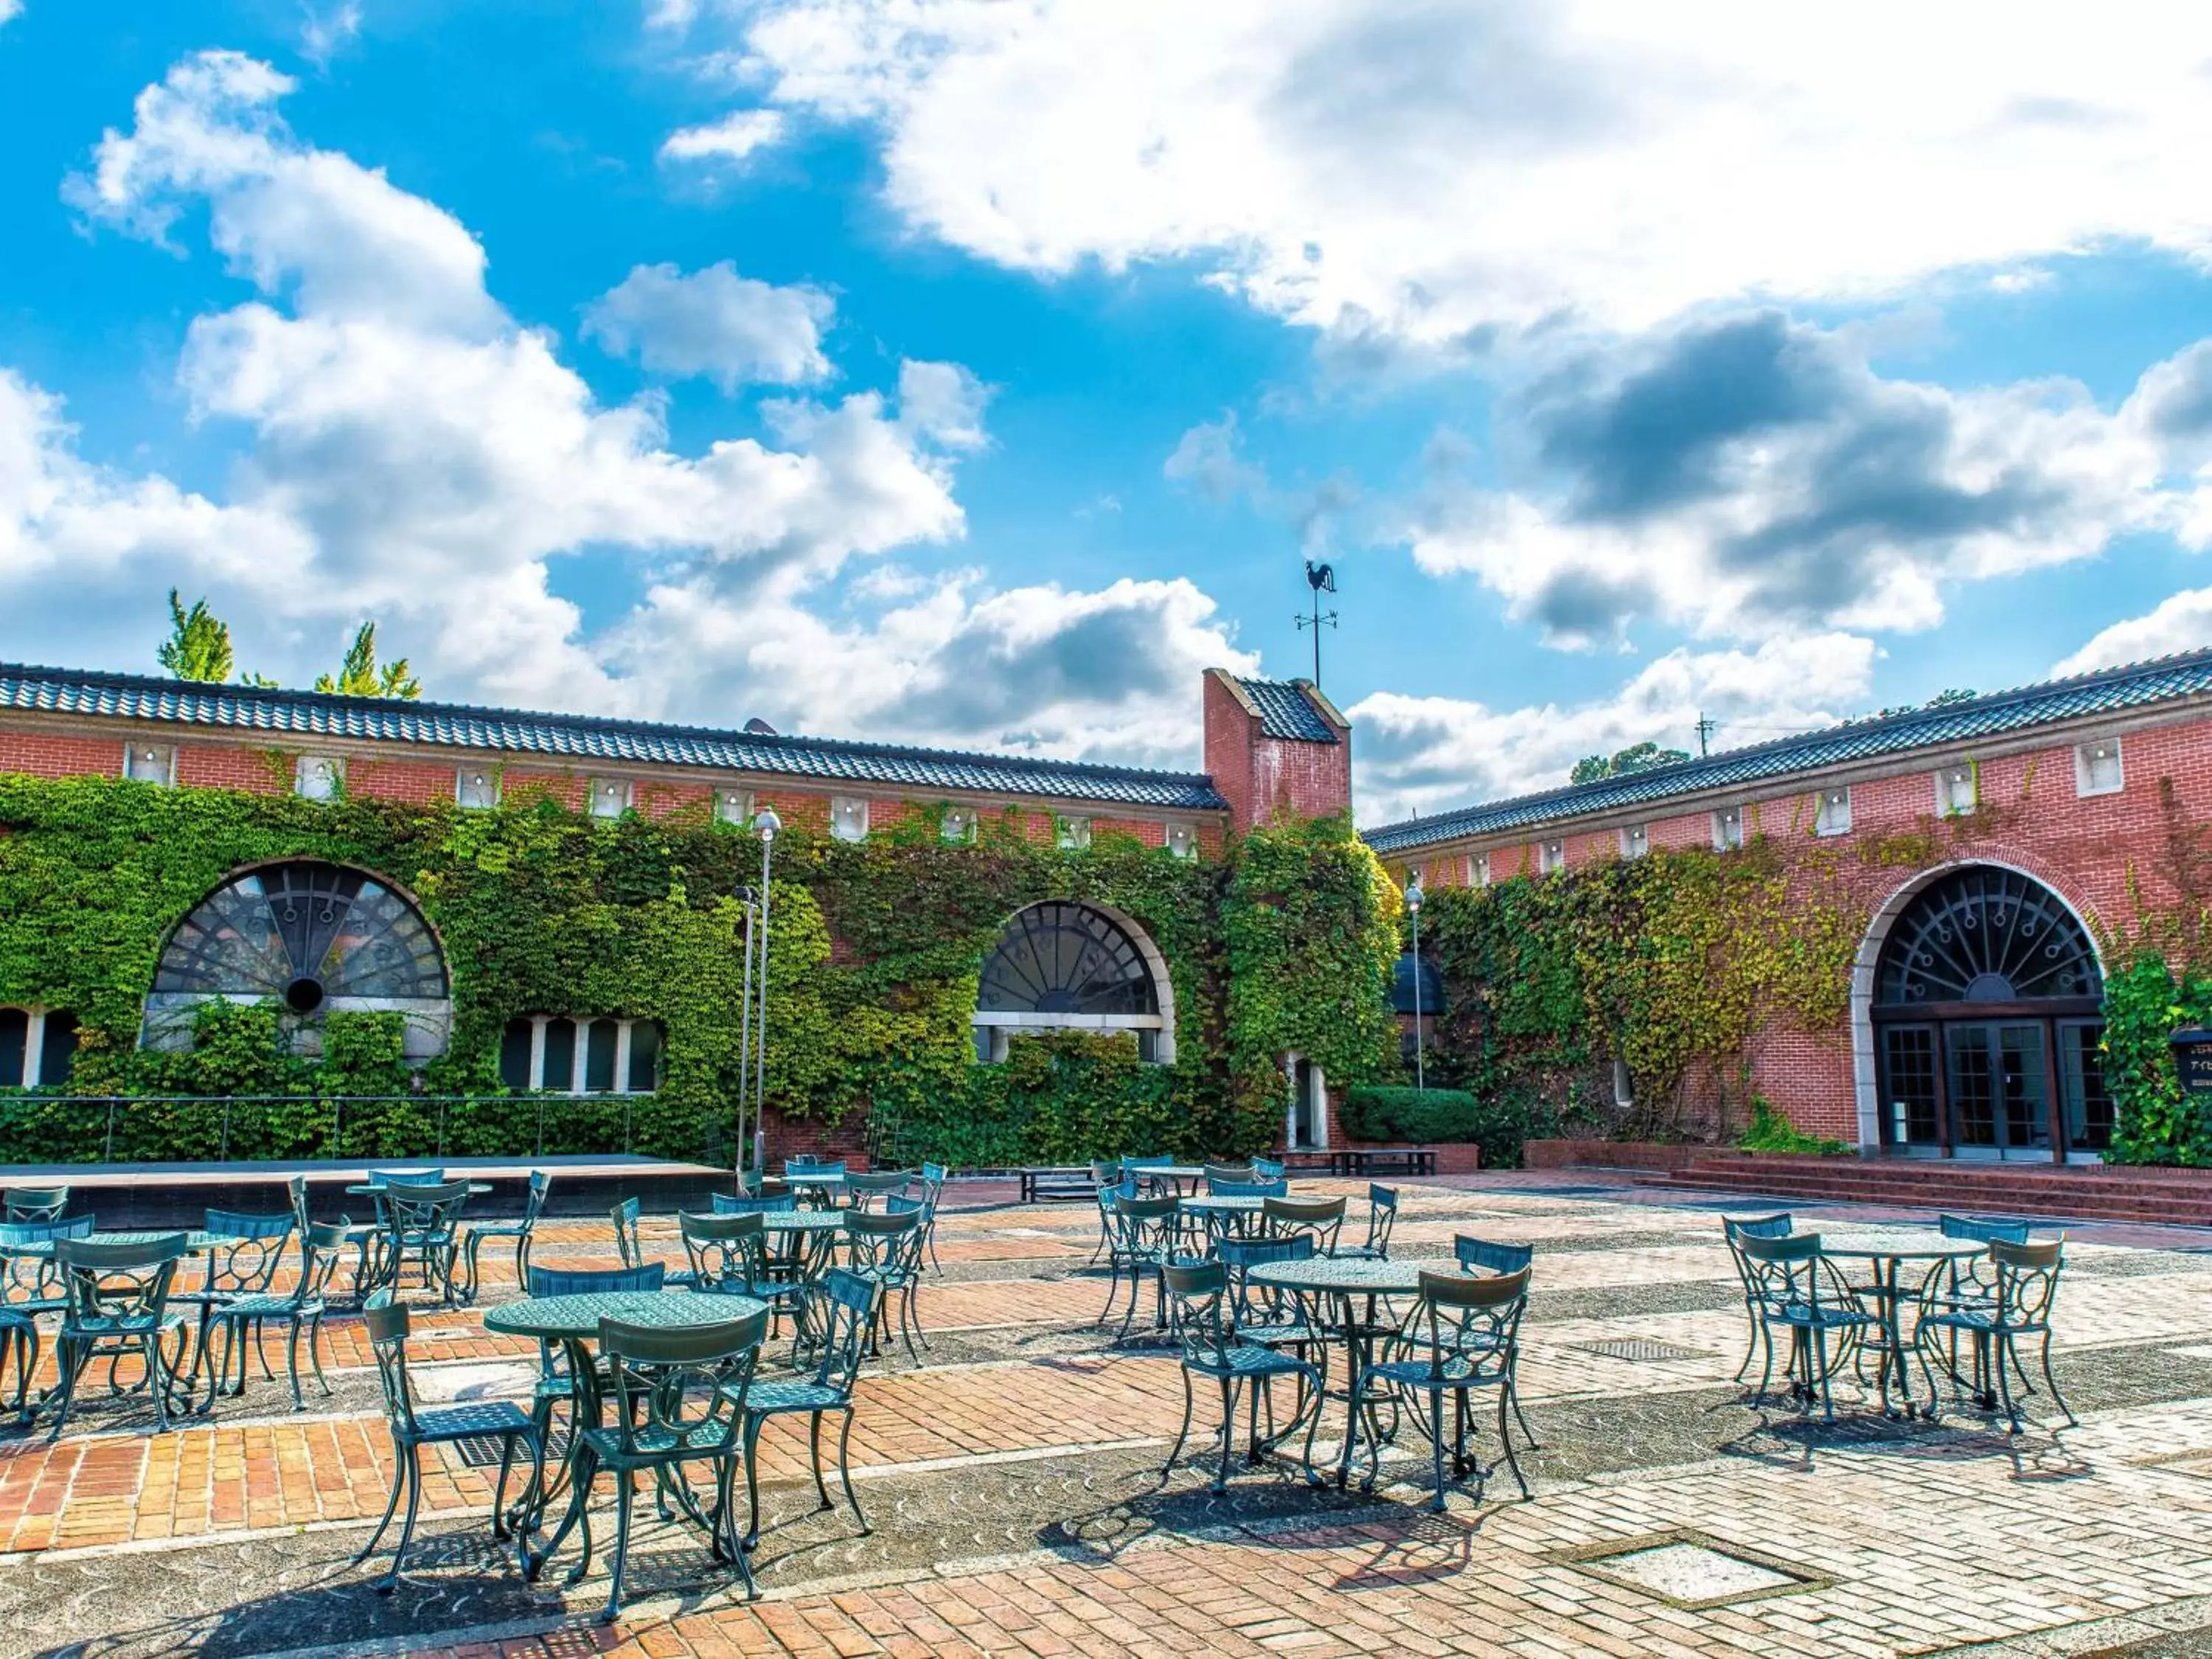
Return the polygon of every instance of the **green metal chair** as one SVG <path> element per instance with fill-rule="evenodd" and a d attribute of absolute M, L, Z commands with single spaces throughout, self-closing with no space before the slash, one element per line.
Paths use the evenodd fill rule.
<path fill-rule="evenodd" d="M 1136 1194 L 1136 1184 L 1124 1178 L 1117 1160 L 1092 1160 L 1090 1166 L 1100 1235 L 1085 1267 L 1095 1265 L 1103 1257 L 1111 1265 L 1115 1242 L 1113 1216 L 1113 1198 L 1118 1194 Z"/>
<path fill-rule="evenodd" d="M 1771 1238 L 1741 1233 L 1735 1241 L 1748 1270 L 1754 1312 L 1765 1329 L 1765 1363 L 1755 1396 L 1764 1405 L 1771 1377 L 1775 1329 L 1784 1330 L 1791 1340 L 1788 1369 L 1793 1389 L 1809 1413 L 1811 1401 L 1818 1397 L 1827 1422 L 1834 1419 L 1831 1380 L 1837 1363 L 1875 1319 L 1856 1304 L 1831 1261 L 1821 1254 L 1820 1234 Z M 1837 1340 L 1840 1353 L 1831 1356 L 1830 1339 Z"/>
<path fill-rule="evenodd" d="M 1354 1244 L 1339 1243 L 1333 1253 L 1340 1259 L 1388 1260 L 1390 1237 L 1398 1215 L 1398 1194 L 1395 1188 L 1370 1183 L 1368 1194 L 1370 1207 L 1367 1233 L 1364 1243 Z"/>
<path fill-rule="evenodd" d="M 801 1316 L 808 1287 L 802 1281 L 776 1279 L 766 1246 L 764 1212 L 700 1214 L 687 1212 L 679 1213 L 679 1230 L 690 1266 L 687 1279 L 695 1292 L 753 1297 L 769 1304 L 771 1315 L 788 1315 L 796 1322 Z"/>
<path fill-rule="evenodd" d="M 209 1305 L 201 1344 L 203 1356 L 213 1358 L 207 1330 L 219 1330 L 224 1340 L 220 1360 L 210 1363 L 208 1407 L 218 1393 L 242 1395 L 246 1382 L 246 1339 L 250 1335 L 255 1353 L 262 1357 L 264 1376 L 273 1381 L 261 1345 L 266 1326 L 281 1319 L 285 1324 L 288 1376 L 295 1411 L 304 1409 L 298 1362 L 301 1339 L 304 1330 L 311 1366 L 324 1396 L 332 1393 L 319 1361 L 319 1343 L 329 1285 L 352 1240 L 345 1224 L 310 1224 L 302 1245 L 301 1275 L 289 1293 L 263 1289 Z M 237 1361 L 235 1386 L 228 1386 L 233 1353 Z"/>
<path fill-rule="evenodd" d="M 352 1277 L 352 1295 L 356 1301 L 367 1294 L 370 1285 L 372 1267 L 371 1252 L 381 1233 L 379 1227 L 374 1223 L 354 1223 L 347 1214 L 341 1214 L 333 1224 L 344 1231 L 347 1244 L 355 1253 Z M 287 1185 L 298 1237 L 305 1243 L 311 1225 L 309 1182 L 306 1175 L 295 1175 L 288 1179 Z"/>
<path fill-rule="evenodd" d="M 1163 1294 L 1173 1297 L 1186 1403 L 1181 1428 L 1161 1472 L 1163 1480 L 1171 1474 L 1188 1436 L 1195 1409 L 1194 1376 L 1205 1376 L 1218 1384 L 1221 1405 L 1218 1457 L 1211 1491 L 1225 1492 L 1234 1433 L 1237 1389 L 1244 1387 L 1249 1420 L 1247 1456 L 1249 1464 L 1305 1426 L 1304 1460 L 1310 1481 L 1318 1481 L 1312 1467 L 1312 1443 L 1324 1391 L 1320 1370 L 1303 1358 L 1246 1339 L 1233 1320 L 1225 1264 L 1219 1261 L 1162 1266 Z M 1276 1377 L 1294 1376 L 1300 1383 L 1299 1404 L 1285 1429 L 1263 1439 L 1258 1430 L 1261 1400 Z M 1271 1428 L 1274 1419 L 1271 1398 L 1267 1410 Z"/>
<path fill-rule="evenodd" d="M 61 1219 L 70 1200 L 70 1188 L 65 1184 L 49 1188 L 17 1187 L 0 1189 L 0 1209 L 4 1211 L 4 1220 L 9 1224 L 50 1222 Z"/>
<path fill-rule="evenodd" d="M 899 1333 L 911 1360 L 919 1364 L 916 1340 L 926 1349 L 915 1305 L 923 1239 L 923 1217 L 918 1205 L 879 1214 L 848 1209 L 842 1218 L 846 1270 L 877 1285 L 880 1292 L 875 1305 L 876 1325 L 870 1334 L 870 1352 L 878 1351 L 880 1328 L 890 1304 L 896 1302 Z M 912 1205 L 913 1201 L 893 1199 L 886 1206 Z"/>
<path fill-rule="evenodd" d="M 88 1237 L 94 1219 L 89 1215 L 53 1221 L 0 1224 L 0 1379 L 3 1379 L 9 1358 L 15 1359 L 18 1381 L 13 1408 L 21 1422 L 28 1422 L 33 1409 L 30 1390 L 37 1371 L 42 1344 L 40 1317 L 61 1314 L 66 1306 L 64 1277 L 50 1249 L 56 1238 Z M 40 1243 L 49 1248 L 28 1253 L 15 1247 Z"/>
<path fill-rule="evenodd" d="M 1266 1237 L 1283 1237 L 1302 1233 L 1312 1237 L 1318 1254 L 1334 1255 L 1346 1211 L 1345 1198 L 1296 1198 L 1268 1195 L 1262 1200 L 1262 1231 Z"/>
<path fill-rule="evenodd" d="M 2021 1392 L 2034 1393 L 2019 1358 L 2019 1345 L 2024 1338 L 2039 1342 L 2040 1369 L 2053 1401 L 2065 1414 L 2067 1427 L 2078 1426 L 2078 1420 L 2057 1386 L 2051 1369 L 2051 1315 L 2063 1266 L 2063 1240 L 2027 1244 L 1992 1238 L 1987 1245 L 1993 1297 L 1985 1305 L 1947 1304 L 1936 1297 L 1923 1304 L 1915 1339 L 1925 1370 L 1935 1338 L 1964 1335 L 1972 1348 L 1977 1391 L 1985 1401 L 1992 1390 L 2014 1434 L 2021 1431 L 2022 1413 L 2008 1373 L 2018 1376 Z M 1946 1365 L 1956 1404 L 1961 1383 L 1955 1361 Z"/>
<path fill-rule="evenodd" d="M 1461 1235 L 1455 1237 L 1455 1256 L 1462 1273 L 1503 1276 L 1532 1272 L 1534 1250 L 1530 1245 L 1485 1240 L 1473 1236 Z M 1518 1423 L 1525 1440 L 1533 1450 L 1543 1449 L 1528 1425 L 1517 1395 L 1517 1370 L 1507 1381 L 1507 1392 L 1515 1420 Z"/>
<path fill-rule="evenodd" d="M 1229 1314 L 1237 1340 L 1278 1350 L 1288 1349 L 1326 1374 L 1326 1350 L 1333 1333 L 1313 1321 L 1304 1300 L 1293 1291 L 1252 1280 L 1252 1268 L 1275 1262 L 1311 1260 L 1316 1255 L 1312 1239 L 1304 1235 L 1281 1239 L 1223 1239 L 1215 1243 L 1214 1256 L 1225 1271 Z M 1324 1360 L 1315 1362 L 1310 1352 L 1322 1349 Z"/>
<path fill-rule="evenodd" d="M 530 1175 L 525 1207 L 520 1217 L 514 1221 L 477 1223 L 467 1225 L 459 1247 L 463 1266 L 460 1300 L 473 1303 L 480 1289 L 479 1253 L 486 1239 L 513 1239 L 517 1286 L 527 1284 L 530 1254 L 536 1225 L 544 1207 L 550 1188 L 550 1174 L 544 1170 L 533 1170 Z"/>
<path fill-rule="evenodd" d="M 750 1519 L 743 1546 L 749 1550 L 757 1543 L 760 1530 L 757 1444 L 762 1425 L 772 1416 L 805 1413 L 810 1418 L 810 1460 L 822 1510 L 831 1508 L 821 1462 L 821 1431 L 824 1415 L 836 1411 L 842 1416 L 837 1453 L 842 1488 L 863 1536 L 872 1530 L 857 1500 L 849 1470 L 849 1438 L 854 1419 L 853 1391 L 869 1337 L 875 1326 L 881 1292 L 878 1284 L 843 1268 L 833 1268 L 824 1276 L 817 1299 L 819 1332 L 811 1374 L 755 1379 L 742 1403 L 745 1416 L 744 1460 L 746 1472 Z"/>
<path fill-rule="evenodd" d="M 1250 1160 L 1250 1167 L 1254 1178 L 1272 1180 L 1283 1179 L 1286 1177 L 1286 1164 L 1283 1162 L 1255 1157 Z"/>
<path fill-rule="evenodd" d="M 147 1374 L 142 1385 L 149 1391 L 161 1431 L 171 1427 L 168 1407 L 175 1376 L 190 1349 L 185 1316 L 167 1306 L 175 1271 L 186 1249 L 187 1235 L 177 1232 L 142 1242 L 105 1242 L 94 1238 L 56 1238 L 53 1256 L 64 1277 L 65 1302 L 57 1346 L 59 1382 L 50 1402 L 57 1411 L 52 1437 L 58 1440 L 64 1428 L 83 1372 L 95 1358 L 109 1358 L 111 1392 L 115 1392 L 115 1362 L 132 1353 L 141 1358 Z M 167 1339 L 173 1334 L 179 1342 L 173 1357 L 167 1352 Z"/>
<path fill-rule="evenodd" d="M 927 1202 L 928 1219 L 925 1226 L 926 1246 L 932 1265 L 941 1272 L 942 1265 L 938 1257 L 935 1238 L 937 1213 L 944 1189 L 949 1179 L 949 1168 L 944 1164 L 926 1161 L 921 1165 L 921 1178 Z"/>
<path fill-rule="evenodd" d="M 203 1273 L 197 1285 L 173 1286 L 170 1300 L 198 1310 L 198 1327 L 190 1375 L 196 1380 L 210 1355 L 214 1310 L 232 1302 L 266 1294 L 289 1249 L 297 1224 L 293 1213 L 257 1214 L 210 1209 L 204 1212 L 203 1231 L 209 1237 Z M 261 1356 L 264 1376 L 273 1380 L 264 1352 Z M 212 1401 L 212 1372 L 209 1402 Z"/>
<path fill-rule="evenodd" d="M 582 1554 L 566 1582 L 578 1584 L 589 1571 L 592 1551 L 588 1511 L 590 1489 L 601 1468 L 615 1475 L 617 1489 L 617 1528 L 609 1595 L 600 1620 L 611 1623 L 619 1612 L 637 1474 L 650 1472 L 662 1493 L 672 1492 L 684 1512 L 707 1532 L 715 1559 L 737 1565 L 749 1599 L 757 1595 L 744 1542 L 735 1532 L 733 1496 L 735 1468 L 744 1454 L 745 1401 L 768 1326 L 765 1310 L 715 1324 L 676 1328 L 630 1325 L 606 1318 L 600 1322 L 599 1351 L 609 1374 L 613 1407 L 611 1425 L 585 1428 L 578 1473 L 584 1510 Z M 714 1485 L 712 1506 L 702 1510 L 682 1469 L 686 1463 L 710 1464 Z"/>
<path fill-rule="evenodd" d="M 1724 1237 L 1740 1280 L 1749 1331 L 1746 1356 L 1733 1380 L 1741 1382 L 1767 1340 L 1766 1323 L 1759 1317 L 1752 1272 L 1740 1247 L 1740 1239 L 1747 1237 L 1770 1238 L 1791 1237 L 1795 1220 L 1790 1212 L 1778 1212 L 1763 1217 L 1739 1218 L 1723 1217 Z"/>
<path fill-rule="evenodd" d="M 411 1255 L 420 1268 L 422 1288 L 438 1291 L 441 1301 L 450 1305 L 459 1298 L 455 1277 L 459 1218 L 470 1196 L 469 1182 L 386 1179 L 376 1195 L 380 1218 L 379 1261 L 374 1276 L 379 1283 L 397 1291 Z"/>
<path fill-rule="evenodd" d="M 1148 1198 L 1118 1194 L 1112 1200 L 1116 1229 L 1115 1255 L 1116 1277 L 1109 1285 L 1109 1300 L 1099 1323 L 1110 1316 L 1118 1287 L 1120 1268 L 1129 1273 L 1130 1298 L 1115 1340 L 1125 1340 L 1140 1301 L 1143 1281 L 1149 1276 L 1156 1285 L 1156 1330 L 1169 1326 L 1164 1269 L 1195 1257 L 1188 1249 L 1180 1198 L 1172 1193 Z"/>
<path fill-rule="evenodd" d="M 1387 1391 L 1425 1397 L 1426 1410 L 1419 1413 L 1431 1441 L 1434 1492 L 1431 1508 L 1441 1512 L 1446 1506 L 1444 1395 L 1454 1395 L 1453 1477 L 1486 1473 L 1467 1452 L 1469 1395 L 1480 1389 L 1497 1391 L 1497 1429 L 1502 1449 L 1524 1498 L 1530 1494 L 1507 1432 L 1507 1414 L 1518 1358 L 1517 1332 L 1525 1309 L 1531 1268 L 1517 1272 L 1480 1278 L 1421 1272 L 1419 1299 L 1383 1358 L 1361 1373 L 1352 1395 L 1346 1467 L 1356 1453 L 1362 1423 L 1378 1394 Z M 1366 1489 L 1371 1490 L 1380 1473 L 1379 1438 L 1370 1434 Z"/>
<path fill-rule="evenodd" d="M 624 1267 L 640 1267 L 647 1264 L 641 1237 L 641 1201 L 635 1197 L 623 1200 L 610 1211 L 610 1219 L 615 1233 L 618 1258 Z M 670 1288 L 688 1288 L 693 1281 L 689 1271 L 666 1270 L 663 1282 Z"/>
<path fill-rule="evenodd" d="M 551 1269 L 532 1265 L 528 1270 L 526 1293 L 532 1298 L 577 1295 L 660 1291 L 664 1287 L 664 1266 L 656 1261 L 641 1267 L 610 1269 Z M 550 1446 L 555 1407 L 565 1404 L 570 1407 L 572 1435 L 574 1384 L 567 1370 L 562 1346 L 551 1340 L 539 1340 L 539 1370 L 533 1385 L 531 1416 L 541 1448 Z M 549 1484 L 541 1462 L 535 1476 L 544 1500 L 549 1502 L 567 1486 L 566 1463 L 558 1465 Z"/>
<path fill-rule="evenodd" d="M 492 1536 L 502 1540 L 509 1537 L 503 1495 L 518 1443 L 528 1452 L 532 1469 L 542 1466 L 543 1443 L 533 1421 L 510 1401 L 483 1401 L 423 1411 L 416 1405 L 406 1351 L 412 1323 L 408 1306 L 395 1302 L 389 1286 L 371 1293 L 362 1314 L 376 1362 L 393 1449 L 393 1474 L 386 1509 L 370 1538 L 348 1565 L 356 1567 L 373 1555 L 392 1520 L 404 1489 L 407 1498 L 406 1513 L 388 1571 L 374 1585 L 380 1594 L 391 1594 L 401 1581 L 404 1561 L 415 1527 L 421 1493 L 420 1449 L 422 1446 L 479 1437 L 496 1437 L 501 1442 L 501 1455 L 492 1507 Z M 530 1566 L 526 1538 L 517 1543 L 519 1564 L 526 1575 Z"/>

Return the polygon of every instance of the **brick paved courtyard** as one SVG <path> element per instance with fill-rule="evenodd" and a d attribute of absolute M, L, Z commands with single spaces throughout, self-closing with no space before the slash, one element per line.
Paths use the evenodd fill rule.
<path fill-rule="evenodd" d="M 815 1515 L 802 1438 L 778 1424 L 764 1440 L 761 1601 L 735 1601 L 687 1533 L 647 1522 L 639 1537 L 623 1622 L 597 1627 L 605 1563 L 563 1600 L 562 1560 L 529 1586 L 488 1536 L 490 1474 L 450 1449 L 429 1455 L 416 1583 L 384 1599 L 344 1564 L 382 1508 L 390 1455 L 359 1321 L 336 1320 L 327 1355 L 334 1394 L 295 1416 L 282 1384 L 262 1382 L 187 1429 L 154 1437 L 131 1407 L 96 1408 L 64 1440 L 0 1443 L 0 1648 L 9 1653 L 868 1654 L 1060 1653 L 2212 1654 L 2212 1235 L 2147 1228 L 2076 1227 L 2059 1313 L 2059 1374 L 2082 1425 L 2009 1437 L 1977 1418 L 1905 1429 L 1856 1413 L 1831 1431 L 1750 1407 L 1730 1381 L 1743 1351 L 1740 1304 L 1713 1205 L 1573 1176 L 1407 1183 L 1395 1256 L 1447 1255 L 1456 1231 L 1537 1246 L 1522 1389 L 1542 1449 L 1524 1459 L 1535 1496 L 1523 1503 L 1502 1470 L 1485 1498 L 1458 1490 L 1444 1516 L 1426 1510 L 1425 1459 L 1389 1462 L 1378 1492 L 1316 1490 L 1279 1470 L 1245 1473 L 1218 1499 L 1193 1464 L 1158 1478 L 1182 1402 L 1176 1362 L 1159 1349 L 1114 1347 L 1092 1325 L 1105 1284 L 1083 1269 L 1095 1228 L 1086 1206 L 1018 1209 L 957 1190 L 921 1307 L 933 1346 L 919 1367 L 888 1355 L 863 1380 L 852 1455 L 875 1535 L 856 1537 L 847 1511 Z M 526 1398 L 533 1354 L 463 1310 L 417 1320 L 417 1382 L 431 1399 Z M 562 1267 L 611 1261 L 605 1227 L 567 1221 L 543 1227 L 536 1259 Z M 647 1239 L 678 1254 L 665 1221 Z"/>

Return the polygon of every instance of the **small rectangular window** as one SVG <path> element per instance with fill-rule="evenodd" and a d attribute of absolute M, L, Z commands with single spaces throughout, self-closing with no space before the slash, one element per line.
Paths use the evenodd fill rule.
<path fill-rule="evenodd" d="M 1553 840 L 1542 842 L 1540 851 L 1540 866 L 1541 872 L 1547 875 L 1559 872 L 1566 868 L 1566 857 L 1563 841 Z"/>
<path fill-rule="evenodd" d="M 869 830 L 869 802 L 862 798 L 835 797 L 831 804 L 831 832 L 834 837 L 842 841 L 857 842 L 866 841 Z"/>
<path fill-rule="evenodd" d="M 1468 880 L 1471 886 L 1486 888 L 1492 882 L 1490 854 L 1484 852 L 1470 855 L 1468 860 Z"/>
<path fill-rule="evenodd" d="M 1196 858 L 1198 852 L 1198 838 L 1195 826 L 1186 823 L 1170 823 L 1166 826 L 1165 843 L 1170 852 L 1177 858 L 1188 860 Z"/>
<path fill-rule="evenodd" d="M 588 808 L 591 817 L 614 818 L 630 808 L 632 801 L 632 785 L 628 780 L 594 778 L 589 781 Z"/>
<path fill-rule="evenodd" d="M 49 1011 L 43 1015 L 44 1030 L 36 1082 L 40 1087 L 58 1089 L 68 1085 L 78 1038 L 78 1021 L 73 1012 Z"/>
<path fill-rule="evenodd" d="M 945 810 L 941 823 L 941 836 L 945 842 L 955 844 L 968 844 L 976 839 L 977 815 L 973 808 L 957 807 Z"/>
<path fill-rule="evenodd" d="M 18 1088 L 25 1084 L 29 1022 L 29 1014 L 21 1009 L 0 1008 L 0 1087 Z"/>
<path fill-rule="evenodd" d="M 1620 852 L 1625 859 L 1642 858 L 1649 850 L 1648 826 L 1636 825 L 1625 828 L 1620 831 Z"/>
<path fill-rule="evenodd" d="M 715 792 L 714 815 L 719 821 L 740 826 L 748 825 L 752 820 L 756 811 L 753 793 L 743 789 L 722 788 Z"/>
<path fill-rule="evenodd" d="M 489 810 L 497 807 L 500 799 L 500 783 L 497 773 L 490 769 L 463 768 L 457 772 L 456 801 L 463 810 Z"/>
<path fill-rule="evenodd" d="M 1848 787 L 1822 789 L 1818 793 L 1814 828 L 1814 835 L 1821 836 L 1836 836 L 1849 834 L 1852 826 L 1851 799 Z"/>
<path fill-rule="evenodd" d="M 1091 843 L 1091 821 L 1085 817 L 1062 817 L 1058 819 L 1057 845 L 1063 850 L 1079 850 L 1089 848 Z"/>
<path fill-rule="evenodd" d="M 1741 848 L 1743 840 L 1743 809 L 1732 807 L 1716 811 L 1712 815 L 1712 836 L 1715 849 L 1725 851 Z"/>
<path fill-rule="evenodd" d="M 2124 786 L 2120 739 L 2116 738 L 2092 741 L 2077 745 L 2075 750 L 2077 795 L 2085 797 L 2120 793 Z"/>
<path fill-rule="evenodd" d="M 174 785 L 176 774 L 176 750 L 172 746 L 135 744 L 125 747 L 125 777 L 167 787 Z"/>
<path fill-rule="evenodd" d="M 569 1091 L 574 1078 L 577 1027 L 574 1022 L 564 1017 L 548 1021 L 544 1030 L 543 1065 L 539 1087 L 556 1091 Z"/>
<path fill-rule="evenodd" d="M 616 1061 L 619 1035 L 617 1023 L 610 1018 L 591 1021 L 586 1031 L 584 1091 L 591 1093 L 613 1092 L 616 1085 Z"/>
<path fill-rule="evenodd" d="M 1977 770 L 1970 762 L 1943 768 L 1935 775 L 1937 814 L 1941 817 L 1954 817 L 1972 814 L 1978 805 Z"/>
<path fill-rule="evenodd" d="M 631 1024 L 628 1071 L 624 1086 L 631 1093 L 652 1093 L 657 1089 L 661 1030 L 653 1020 L 639 1019 Z"/>
<path fill-rule="evenodd" d="M 510 1019 L 503 1029 L 500 1051 L 499 1071 L 502 1085 L 519 1093 L 532 1087 L 532 1063 L 533 1022 L 526 1017 Z"/>
<path fill-rule="evenodd" d="M 302 799 L 319 801 L 335 799 L 342 792 L 344 768 L 343 759 L 333 757 L 304 755 L 298 757 L 295 765 L 295 791 Z"/>

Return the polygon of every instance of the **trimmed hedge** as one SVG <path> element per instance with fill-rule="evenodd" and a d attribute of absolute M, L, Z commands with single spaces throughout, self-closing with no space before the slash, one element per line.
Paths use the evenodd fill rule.
<path fill-rule="evenodd" d="M 1524 1142 L 1537 1130 L 1536 1112 L 1526 1091 L 1507 1091 L 1482 1099 L 1463 1090 L 1418 1088 L 1399 1085 L 1356 1085 L 1346 1091 L 1339 1115 L 1340 1124 L 1353 1139 L 1368 1141 L 1437 1144 L 1474 1143 L 1478 1146 L 1485 1169 L 1518 1168 L 1522 1164 Z"/>

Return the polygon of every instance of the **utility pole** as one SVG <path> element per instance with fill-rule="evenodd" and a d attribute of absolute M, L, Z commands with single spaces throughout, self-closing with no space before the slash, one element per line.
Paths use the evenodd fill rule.
<path fill-rule="evenodd" d="M 1707 756 L 1709 738 L 1717 732 L 1717 721 L 1701 714 L 1696 726 L 1700 758 Z"/>
<path fill-rule="evenodd" d="M 1339 625 L 1338 613 L 1333 610 L 1323 614 L 1319 608 L 1320 598 L 1324 592 L 1333 594 L 1337 591 L 1333 567 L 1327 563 L 1317 564 L 1310 560 L 1305 562 L 1305 573 L 1311 593 L 1312 610 L 1310 616 L 1300 616 L 1294 619 L 1301 632 L 1310 628 L 1313 635 L 1313 682 L 1317 690 L 1321 684 L 1321 629 L 1324 624 L 1334 629 Z"/>

